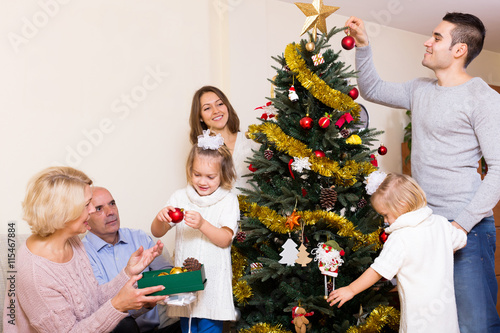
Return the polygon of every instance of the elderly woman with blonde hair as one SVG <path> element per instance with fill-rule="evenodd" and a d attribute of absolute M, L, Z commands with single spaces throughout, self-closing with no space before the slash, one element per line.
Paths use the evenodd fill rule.
<path fill-rule="evenodd" d="M 150 249 L 139 248 L 130 258 L 127 265 L 116 278 L 104 285 L 99 285 L 95 278 L 83 245 L 78 236 L 90 229 L 87 222 L 90 214 L 96 210 L 91 203 L 92 195 L 92 180 L 81 171 L 68 167 L 52 167 L 44 170 L 34 176 L 29 182 L 23 206 L 24 218 L 31 227 L 32 234 L 16 253 L 17 266 L 16 293 L 14 300 L 16 307 L 16 316 L 15 323 L 7 320 L 4 311 L 4 332 L 111 332 L 122 319 L 128 316 L 128 310 L 141 308 L 164 300 L 166 296 L 145 296 L 165 288 L 158 286 L 137 290 L 134 285 L 150 262 L 162 252 L 163 245 L 160 241 Z"/>

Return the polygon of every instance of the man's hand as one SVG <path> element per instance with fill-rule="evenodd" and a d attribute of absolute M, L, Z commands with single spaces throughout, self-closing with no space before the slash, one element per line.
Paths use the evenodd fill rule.
<path fill-rule="evenodd" d="M 450 223 L 452 224 L 452 225 L 458 229 L 464 231 L 467 235 L 468 233 L 468 232 L 456 222 L 454 221 Z"/>
<path fill-rule="evenodd" d="M 346 21 L 345 26 L 349 28 L 344 32 L 351 36 L 355 39 L 355 43 L 357 47 L 361 47 L 368 46 L 369 44 L 368 36 L 363 21 L 356 17 L 352 16 Z"/>
<path fill-rule="evenodd" d="M 137 275 L 141 273 L 145 268 L 149 266 L 152 261 L 158 256 L 162 254 L 164 244 L 159 240 L 152 248 L 145 250 L 142 246 L 136 251 L 132 254 L 125 268 L 125 272 L 129 276 Z"/>

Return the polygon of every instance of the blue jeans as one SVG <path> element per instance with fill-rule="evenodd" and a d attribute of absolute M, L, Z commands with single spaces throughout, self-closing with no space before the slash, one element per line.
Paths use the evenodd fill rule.
<path fill-rule="evenodd" d="M 223 321 L 214 320 L 202 318 L 192 318 L 191 325 L 191 333 L 222 333 L 223 327 Z M 182 331 L 184 333 L 189 333 L 189 318 L 185 317 L 181 317 L 180 320 Z"/>
<path fill-rule="evenodd" d="M 500 332 L 500 320 L 496 308 L 498 287 L 495 272 L 496 231 L 493 216 L 482 219 L 468 234 L 466 247 L 456 252 L 454 258 L 454 281 L 460 331 L 462 333 L 496 333 Z"/>

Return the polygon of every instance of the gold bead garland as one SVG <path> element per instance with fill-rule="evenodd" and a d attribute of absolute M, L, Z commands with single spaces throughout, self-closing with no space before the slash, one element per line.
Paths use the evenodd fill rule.
<path fill-rule="evenodd" d="M 267 136 L 267 140 L 275 145 L 276 149 L 286 153 L 291 156 L 302 158 L 308 157 L 311 164 L 311 170 L 325 177 L 333 177 L 337 185 L 344 186 L 352 186 L 357 182 L 356 175 L 362 175 L 366 176 L 378 169 L 369 162 L 364 162 L 358 163 L 352 160 L 345 163 L 344 167 L 340 167 L 338 162 L 329 159 L 325 157 L 317 157 L 312 150 L 308 148 L 305 144 L 296 139 L 285 134 L 277 124 L 268 122 L 257 125 L 249 125 L 249 134 L 250 138 L 255 139 L 255 133 L 262 133 Z"/>
<path fill-rule="evenodd" d="M 313 96 L 324 104 L 334 109 L 344 112 L 349 111 L 355 120 L 359 120 L 361 109 L 359 105 L 348 96 L 339 91 L 332 88 L 325 82 L 315 74 L 308 69 L 305 61 L 301 57 L 298 51 L 302 47 L 293 43 L 287 46 L 285 50 L 285 58 L 287 65 L 293 72 L 297 73 L 296 77 L 303 87 L 307 89 Z"/>

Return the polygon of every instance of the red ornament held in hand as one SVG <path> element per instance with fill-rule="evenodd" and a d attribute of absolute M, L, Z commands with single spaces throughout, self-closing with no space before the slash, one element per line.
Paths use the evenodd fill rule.
<path fill-rule="evenodd" d="M 387 148 L 383 145 L 381 145 L 378 149 L 378 153 L 381 155 L 385 155 L 387 152 Z"/>
<path fill-rule="evenodd" d="M 183 219 L 184 218 L 183 209 L 177 208 L 173 209 L 175 210 L 168 211 L 168 214 L 169 216 L 172 220 L 172 222 L 177 223 L 181 222 Z"/>
<path fill-rule="evenodd" d="M 347 36 L 342 39 L 342 43 L 341 43 L 343 48 L 347 50 L 351 50 L 355 45 L 355 41 L 353 37 L 351 36 Z"/>
<path fill-rule="evenodd" d="M 313 119 L 307 115 L 301 119 L 300 122 L 300 126 L 304 129 L 308 130 L 312 128 L 313 124 Z"/>

